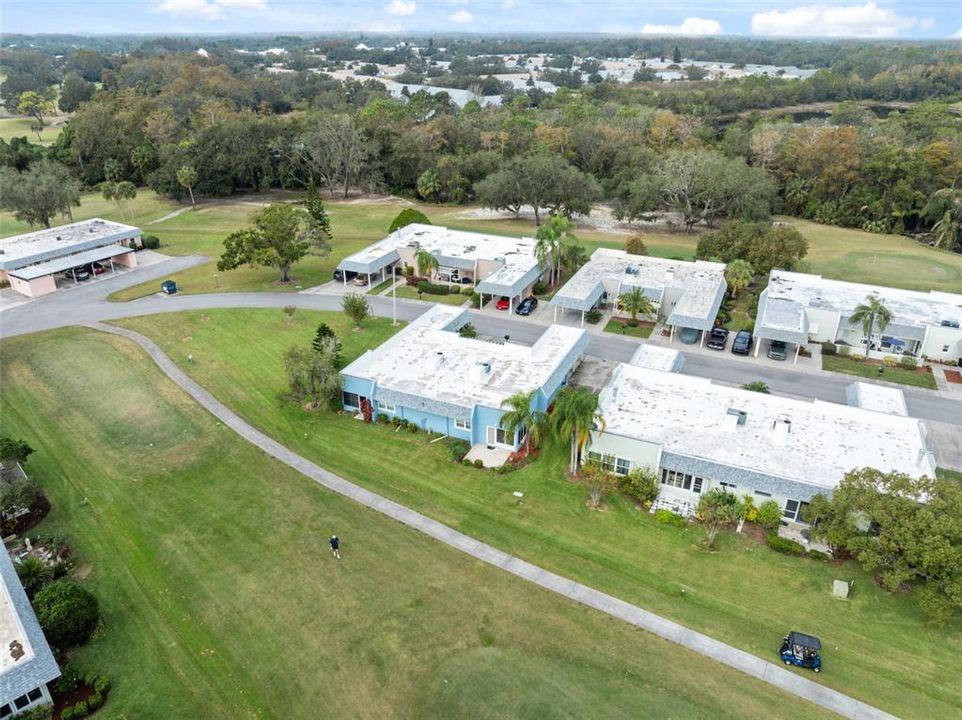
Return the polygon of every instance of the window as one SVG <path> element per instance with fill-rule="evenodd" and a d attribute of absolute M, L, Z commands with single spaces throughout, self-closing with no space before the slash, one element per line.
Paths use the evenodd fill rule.
<path fill-rule="evenodd" d="M 9 704 L 5 704 L 2 706 L 0 706 L 0 718 L 4 718 L 8 717 L 12 714 L 13 710 Z"/>
<path fill-rule="evenodd" d="M 950 346 L 946 344 L 942 346 L 942 352 L 944 353 L 949 352 Z"/>
<path fill-rule="evenodd" d="M 456 418 L 454 422 L 455 428 L 465 430 L 471 430 L 471 423 L 470 419 L 465 420 Z"/>
<path fill-rule="evenodd" d="M 395 413 L 396 411 L 396 405 L 393 403 L 382 402 L 378 402 L 379 410 L 386 412 Z"/>
<path fill-rule="evenodd" d="M 786 502 L 783 512 L 783 517 L 790 521 L 802 521 L 803 511 L 810 503 L 788 499 Z"/>
<path fill-rule="evenodd" d="M 344 391 L 342 394 L 342 399 L 344 407 L 359 408 L 360 406 L 360 397 L 355 393 Z"/>
<path fill-rule="evenodd" d="M 757 490 L 756 491 L 755 489 L 754 494 L 761 497 L 767 497 L 765 498 L 771 497 L 771 493 L 766 492 Z"/>
<path fill-rule="evenodd" d="M 696 477 L 683 472 L 664 469 L 662 477 L 661 483 L 669 486 L 691 491 L 697 493 L 701 493 L 704 485 L 704 479 L 700 477 Z"/>
<path fill-rule="evenodd" d="M 500 427 L 488 426 L 487 429 L 487 444 L 492 445 L 498 444 L 505 445 L 511 445 L 511 438 L 508 437 L 504 429 Z"/>
<path fill-rule="evenodd" d="M 692 481 L 692 491 L 696 493 L 701 493 L 703 485 L 703 479 L 699 477 L 694 477 Z"/>
<path fill-rule="evenodd" d="M 30 701 L 34 702 L 38 700 L 42 697 L 42 692 L 40 688 L 35 688 L 27 694 Z"/>
<path fill-rule="evenodd" d="M 615 472 L 620 475 L 627 475 L 630 470 L 630 461 L 626 459 L 620 458 L 616 458 L 615 468 Z"/>
<path fill-rule="evenodd" d="M 719 482 L 719 485 L 726 489 L 726 491 L 733 493 L 737 489 L 737 485 L 733 483 L 723 482 Z"/>
<path fill-rule="evenodd" d="M 21 695 L 14 700 L 14 705 L 17 710 L 20 710 L 26 707 L 30 704 L 30 701 L 26 695 Z"/>

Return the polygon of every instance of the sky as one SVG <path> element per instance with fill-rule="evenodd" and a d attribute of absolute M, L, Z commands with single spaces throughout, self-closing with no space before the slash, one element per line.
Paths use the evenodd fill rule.
<path fill-rule="evenodd" d="M 798 0 L 687 0 L 392 0 L 107 0 L 0 0 L 0 33 L 145 34 L 183 34 L 356 31 L 361 32 L 461 32 L 485 34 L 521 32 L 544 33 L 555 32 L 678 35 L 716 35 L 863 38 L 962 38 L 962 0 L 924 0 L 917 2 L 886 0 L 807 4 Z"/>

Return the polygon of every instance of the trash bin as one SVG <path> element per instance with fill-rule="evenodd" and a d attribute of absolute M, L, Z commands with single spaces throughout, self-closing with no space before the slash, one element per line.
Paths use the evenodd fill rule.
<path fill-rule="evenodd" d="M 175 282 L 171 280 L 166 280 L 161 284 L 161 288 L 163 292 L 169 295 L 175 294 L 177 291 L 177 287 Z"/>

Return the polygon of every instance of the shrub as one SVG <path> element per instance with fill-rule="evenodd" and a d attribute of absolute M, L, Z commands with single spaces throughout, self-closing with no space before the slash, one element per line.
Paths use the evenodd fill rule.
<path fill-rule="evenodd" d="M 754 504 L 754 498 L 750 495 L 745 495 L 741 501 L 740 510 L 740 514 L 741 518 L 748 522 L 756 522 L 758 517 L 758 509 Z"/>
<path fill-rule="evenodd" d="M 53 579 L 52 569 L 40 558 L 32 555 L 28 555 L 15 564 L 16 572 L 27 595 L 31 598 L 48 582 Z"/>
<path fill-rule="evenodd" d="M 470 460 L 466 458 L 462 460 L 462 464 L 469 467 L 473 467 L 473 462 Z"/>
<path fill-rule="evenodd" d="M 446 295 L 450 293 L 450 287 L 446 285 L 432 283 L 426 280 L 421 280 L 416 286 L 418 291 L 425 294 Z"/>
<path fill-rule="evenodd" d="M 481 459 L 475 459 L 473 462 L 473 466 L 478 469 L 482 469 L 484 467 L 483 463 Z"/>
<path fill-rule="evenodd" d="M 60 716 L 61 720 L 73 720 L 77 717 L 73 706 L 66 706 L 61 712 Z"/>
<path fill-rule="evenodd" d="M 151 250 L 158 249 L 161 245 L 159 238 L 153 235 L 143 235 L 141 238 L 142 248 Z"/>
<path fill-rule="evenodd" d="M 735 495 L 720 488 L 713 488 L 699 497 L 697 516 L 705 531 L 705 542 L 708 548 L 713 548 L 716 537 L 719 531 L 736 523 L 740 516 L 742 504 Z"/>
<path fill-rule="evenodd" d="M 767 500 L 761 504 L 757 510 L 755 522 L 770 531 L 775 531 L 781 522 L 782 514 L 782 509 L 776 501 L 772 500 Z"/>
<path fill-rule="evenodd" d="M 81 644 L 87 641 L 95 629 L 99 618 L 99 607 L 97 599 L 88 591 L 76 582 L 65 577 L 48 584 L 36 594 L 33 603 L 37 617 L 48 641 L 57 648 L 62 649 Z"/>
<path fill-rule="evenodd" d="M 852 352 L 848 355 L 853 361 L 859 362 L 864 361 L 865 357 L 862 353 Z"/>
<path fill-rule="evenodd" d="M 53 716 L 53 705 L 45 704 L 30 709 L 17 715 L 17 720 L 50 720 Z"/>
<path fill-rule="evenodd" d="M 620 476 L 619 483 L 619 490 L 628 497 L 642 504 L 654 502 L 658 494 L 658 483 L 655 473 L 648 469 L 634 468 L 626 476 Z"/>
<path fill-rule="evenodd" d="M 662 524 L 674 527 L 687 527 L 687 522 L 684 518 L 669 510 L 665 509 L 655 510 L 654 517 L 656 521 Z"/>
<path fill-rule="evenodd" d="M 462 326 L 458 331 L 459 336 L 465 338 L 477 338 L 478 336 L 477 330 L 473 324 L 469 322 Z"/>
<path fill-rule="evenodd" d="M 457 439 L 449 439 L 446 443 L 450 458 L 454 462 L 460 462 L 465 455 L 470 451 L 470 443 L 466 441 Z"/>
<path fill-rule="evenodd" d="M 532 292 L 535 295 L 542 295 L 546 293 L 548 289 L 548 287 L 544 281 L 540 280 L 533 285 Z"/>
<path fill-rule="evenodd" d="M 517 469 L 516 466 L 509 462 L 495 468 L 495 473 L 499 475 L 509 474 Z"/>
<path fill-rule="evenodd" d="M 884 366 L 890 368 L 896 367 L 898 364 L 898 360 L 892 356 L 886 355 L 882 361 Z"/>
<path fill-rule="evenodd" d="M 849 356 L 851 353 L 851 347 L 846 345 L 837 345 L 837 354 L 841 356 Z"/>
<path fill-rule="evenodd" d="M 103 705 L 104 699 L 101 693 L 95 691 L 86 700 L 88 708 L 92 711 L 96 710 Z"/>
<path fill-rule="evenodd" d="M 808 556 L 812 559 L 817 561 L 826 562 L 831 560 L 831 556 L 824 552 L 816 550 L 808 550 Z"/>
<path fill-rule="evenodd" d="M 593 324 L 597 324 L 601 320 L 602 316 L 602 312 L 597 309 L 590 309 L 585 315 L 585 320 L 589 323 Z"/>
<path fill-rule="evenodd" d="M 828 342 L 822 342 L 821 349 L 822 355 L 829 356 L 836 355 L 838 352 L 838 347 L 834 343 Z"/>
<path fill-rule="evenodd" d="M 902 356 L 900 360 L 900 365 L 907 369 L 916 369 L 918 366 L 918 362 L 914 357 L 908 356 Z"/>
<path fill-rule="evenodd" d="M 403 275 L 406 277 L 413 277 L 415 269 L 412 265 L 406 265 L 403 271 Z"/>
<path fill-rule="evenodd" d="M 462 295 L 471 296 L 474 294 L 474 287 L 470 285 L 462 287 L 461 292 Z"/>
<path fill-rule="evenodd" d="M 68 664 L 62 668 L 61 675 L 54 684 L 55 690 L 58 694 L 65 695 L 70 693 L 80 687 L 83 682 L 83 678 L 73 665 Z"/>
<path fill-rule="evenodd" d="M 479 308 L 481 303 L 481 295 L 476 292 L 472 292 L 471 297 L 471 306 L 474 308 Z"/>
<path fill-rule="evenodd" d="M 766 544 L 772 549 L 778 552 L 789 555 L 798 556 L 807 554 L 804 546 L 792 540 L 781 537 L 776 532 L 770 532 L 766 538 Z"/>
<path fill-rule="evenodd" d="M 82 700 L 73 705 L 73 709 L 75 718 L 82 718 L 89 714 L 89 707 L 87 701 Z"/>

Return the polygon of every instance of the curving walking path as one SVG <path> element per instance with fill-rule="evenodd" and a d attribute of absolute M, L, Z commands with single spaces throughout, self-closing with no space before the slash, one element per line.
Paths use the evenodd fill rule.
<path fill-rule="evenodd" d="M 512 556 L 419 513 L 339 477 L 297 454 L 253 427 L 224 405 L 185 373 L 150 339 L 131 330 L 92 322 L 88 327 L 132 340 L 144 349 L 166 375 L 202 406 L 243 438 L 268 454 L 325 487 L 458 550 L 548 590 L 626 622 L 752 676 L 777 688 L 854 720 L 890 719 L 894 716 L 756 656 L 716 640 L 641 608 Z"/>

